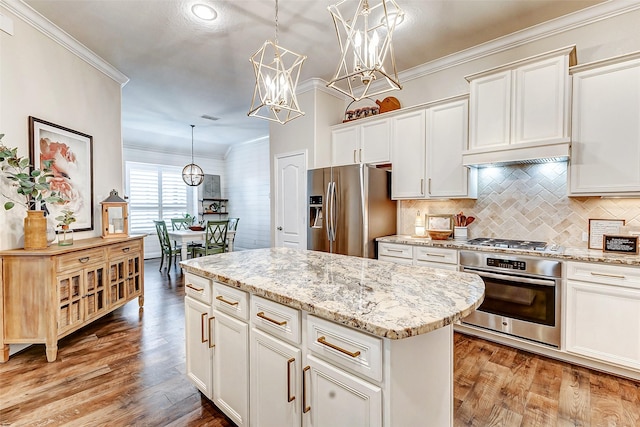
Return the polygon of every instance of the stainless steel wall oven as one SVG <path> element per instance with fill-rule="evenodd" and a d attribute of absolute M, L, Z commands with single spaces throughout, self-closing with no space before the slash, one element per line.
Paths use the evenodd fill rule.
<path fill-rule="evenodd" d="M 470 315 L 462 319 L 462 322 L 505 334 L 534 341 L 555 347 L 560 347 L 560 325 L 561 287 L 562 265 L 560 261 L 543 257 L 472 251 L 460 251 L 460 270 L 480 275 L 485 283 L 485 299 L 478 309 Z"/>

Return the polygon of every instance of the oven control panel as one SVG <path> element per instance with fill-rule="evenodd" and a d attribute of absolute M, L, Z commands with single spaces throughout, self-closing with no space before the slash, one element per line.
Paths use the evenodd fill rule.
<path fill-rule="evenodd" d="M 503 259 L 493 258 L 486 258 L 487 266 L 492 267 L 508 269 L 515 270 L 526 270 L 526 262 L 524 261 Z"/>

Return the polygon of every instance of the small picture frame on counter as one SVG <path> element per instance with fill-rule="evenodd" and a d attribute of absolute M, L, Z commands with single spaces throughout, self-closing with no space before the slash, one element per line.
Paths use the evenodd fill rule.
<path fill-rule="evenodd" d="M 449 231 L 453 231 L 453 215 L 447 214 L 427 214 L 427 219 L 426 226 L 427 230 L 436 230 L 443 231 L 447 230 Z"/>
<path fill-rule="evenodd" d="M 605 234 L 610 235 L 615 235 L 620 233 L 620 228 L 625 225 L 625 219 L 589 219 L 588 249 L 604 249 L 603 242 L 604 244 L 603 237 Z"/>
<path fill-rule="evenodd" d="M 608 235 L 604 234 L 603 237 L 603 252 L 610 253 L 618 253 L 634 255 L 638 255 L 638 236 L 616 235 Z"/>

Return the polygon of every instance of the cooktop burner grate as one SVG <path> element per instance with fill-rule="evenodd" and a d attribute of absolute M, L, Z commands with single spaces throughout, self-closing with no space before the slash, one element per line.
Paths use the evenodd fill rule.
<path fill-rule="evenodd" d="M 516 240 L 492 238 L 475 238 L 468 241 L 467 244 L 475 246 L 481 246 L 501 248 L 516 249 L 543 251 L 547 248 L 547 242 L 536 241 Z"/>

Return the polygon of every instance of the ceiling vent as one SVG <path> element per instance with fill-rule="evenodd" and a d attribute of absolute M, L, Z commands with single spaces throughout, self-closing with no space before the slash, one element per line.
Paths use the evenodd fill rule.
<path fill-rule="evenodd" d="M 204 115 L 201 116 L 201 118 L 213 121 L 215 121 L 219 120 L 219 118 L 214 116 L 204 114 Z"/>

